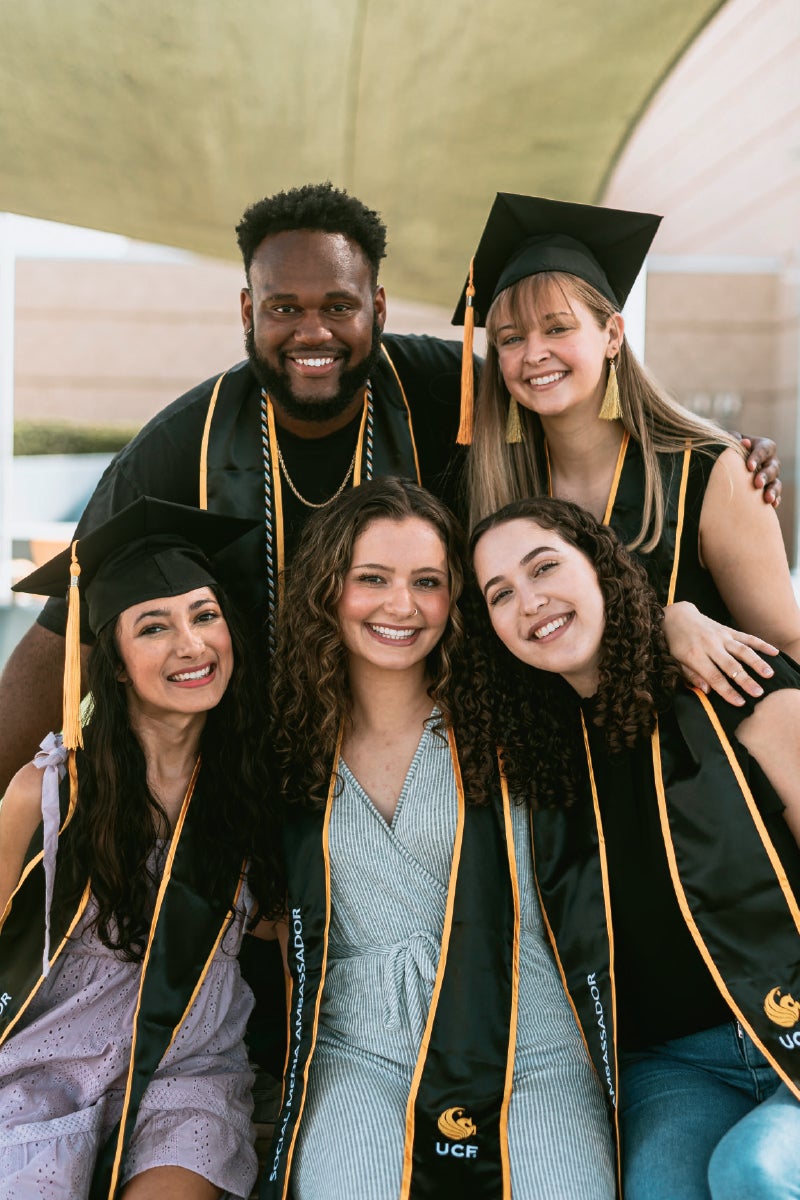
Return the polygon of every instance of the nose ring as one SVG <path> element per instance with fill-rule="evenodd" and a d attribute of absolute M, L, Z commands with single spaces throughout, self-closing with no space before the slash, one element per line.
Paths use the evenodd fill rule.
<path fill-rule="evenodd" d="M 417 615 L 418 613 L 418 609 L 416 608 L 414 608 L 411 615 Z"/>

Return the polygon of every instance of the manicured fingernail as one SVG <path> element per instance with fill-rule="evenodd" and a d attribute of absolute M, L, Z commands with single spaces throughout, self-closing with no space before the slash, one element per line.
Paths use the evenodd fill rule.
<path fill-rule="evenodd" d="M 774 676 L 774 670 L 767 664 L 765 664 L 761 672 L 763 676 L 768 678 Z"/>
<path fill-rule="evenodd" d="M 759 483 L 762 487 L 766 486 L 767 478 L 765 474 L 761 473 L 758 478 Z"/>

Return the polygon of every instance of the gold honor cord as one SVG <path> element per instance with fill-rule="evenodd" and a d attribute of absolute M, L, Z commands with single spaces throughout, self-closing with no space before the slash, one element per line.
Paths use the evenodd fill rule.
<path fill-rule="evenodd" d="M 142 961 L 136 1006 L 132 1023 L 132 1037 L 128 1072 L 115 1156 L 108 1195 L 112 1197 L 116 1194 L 121 1163 L 127 1113 L 130 1105 L 130 1097 L 133 1081 L 137 1034 L 137 1026 L 146 974 L 158 920 L 171 875 L 173 866 L 190 801 L 193 794 L 200 766 L 200 757 L 197 758 L 172 836 L 170 847 L 157 894 L 146 947 Z"/>
<path fill-rule="evenodd" d="M 399 374 L 385 346 L 382 344 L 381 349 L 396 379 L 407 415 L 408 419 L 408 428 L 413 454 L 418 485 L 422 482 L 418 456 L 413 429 L 413 425 L 410 408 L 407 399 Z"/>
<path fill-rule="evenodd" d="M 436 1011 L 445 973 L 448 947 L 452 926 L 458 871 L 463 840 L 465 817 L 465 796 L 453 729 L 448 728 L 447 733 L 457 792 L 457 818 L 444 920 L 440 953 L 429 1011 L 418 1054 L 407 1104 L 406 1115 L 403 1173 L 399 1200 L 409 1200 L 413 1162 L 413 1148 L 415 1121 L 414 1110 L 431 1038 Z"/>
<path fill-rule="evenodd" d="M 675 551 L 667 599 L 667 607 L 673 603 L 676 588 L 679 566 L 681 541 L 685 516 L 685 505 L 690 461 L 692 452 L 691 443 L 687 441 L 683 456 L 681 479 L 678 502 L 677 521 L 675 540 Z"/>
<path fill-rule="evenodd" d="M 498 765 L 501 789 L 505 834 L 514 910 L 514 931 L 512 955 L 511 1016 L 510 1024 L 505 1085 L 500 1114 L 500 1141 L 503 1188 L 503 1200 L 511 1200 L 511 1175 L 508 1142 L 508 1117 L 513 1085 L 519 1002 L 519 967 L 521 912 L 514 837 L 507 780 L 502 769 L 502 764 L 498 755 Z"/>
<path fill-rule="evenodd" d="M 695 944 L 721 994 L 741 1025 L 758 1048 L 794 1094 L 800 1100 L 800 1086 L 789 1077 L 777 1062 L 754 1030 L 727 987 L 707 947 L 689 906 L 680 876 L 668 818 L 661 764 L 660 741 L 658 724 L 651 737 L 652 755 L 660 821 L 672 883 L 683 918 Z M 772 863 L 777 858 L 752 796 L 740 770 L 734 770 L 752 817 Z M 713 713 L 712 721 L 727 756 L 730 749 L 724 734 L 715 722 Z M 797 924 L 797 905 L 793 902 L 788 905 Z M 701 701 L 707 702 L 705 696 L 696 689 L 692 689 Z M 783 890 L 783 884 L 788 883 L 784 877 L 779 879 Z"/>
<path fill-rule="evenodd" d="M 321 970 L 315 1003 L 311 1042 L 304 1066 L 302 1096 L 297 1111 L 290 1145 L 287 1152 L 282 1195 L 282 1200 L 287 1200 L 293 1158 L 308 1090 L 308 1078 L 318 1033 L 319 1019 L 327 968 L 328 949 L 331 914 L 330 831 L 330 823 L 336 786 L 338 779 L 338 767 L 345 724 L 342 721 L 337 738 L 322 830 L 322 846 L 325 880 L 325 916 Z M 286 1084 L 286 1074 L 284 1074 L 284 1091 Z"/>
<path fill-rule="evenodd" d="M 214 387 L 207 412 L 201 443 L 199 477 L 199 507 L 205 511 L 208 507 L 207 477 L 208 473 L 208 449 L 212 422 L 222 382 L 227 372 L 224 372 L 217 380 Z"/>
<path fill-rule="evenodd" d="M 61 942 L 50 959 L 51 968 L 60 956 L 86 909 L 91 895 L 91 886 L 87 884 L 80 901 L 76 912 Z M 2 1046 L 17 1024 L 38 992 L 44 981 L 44 976 L 40 975 L 39 979 L 31 990 L 27 998 L 16 1015 L 9 1023 L 5 1030 L 0 1035 L 0 1046 Z"/>

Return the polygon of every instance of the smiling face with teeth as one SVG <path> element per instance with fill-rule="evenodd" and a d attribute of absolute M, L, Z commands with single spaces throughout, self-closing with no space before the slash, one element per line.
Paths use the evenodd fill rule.
<path fill-rule="evenodd" d="M 623 318 L 616 313 L 601 323 L 578 296 L 570 291 L 569 281 L 562 286 L 531 275 L 499 294 L 487 319 L 487 331 L 496 349 L 501 372 L 508 391 L 522 406 L 538 413 L 544 423 L 567 412 L 585 411 L 588 416 L 596 417 L 601 405 L 607 380 L 608 360 L 618 353 L 624 329 Z"/>
<path fill-rule="evenodd" d="M 195 716 L 202 722 L 205 713 L 219 703 L 228 685 L 233 669 L 233 651 L 229 629 L 215 595 L 209 587 L 202 587 L 181 595 L 145 601 L 123 611 L 118 618 L 115 633 L 117 647 L 122 664 L 118 680 L 127 686 L 128 705 L 132 724 L 143 718 L 162 720 L 175 716 Z"/>
<path fill-rule="evenodd" d="M 443 636 L 450 614 L 450 589 L 446 548 L 437 530 L 427 520 L 413 516 L 401 520 L 377 518 L 356 538 L 337 611 L 342 640 L 347 650 L 350 670 L 366 669 L 411 670 L 424 676 L 428 657 Z"/>
<path fill-rule="evenodd" d="M 249 286 L 241 292 L 241 312 L 247 350 L 253 372 L 273 400 L 279 421 L 289 428 L 300 421 L 299 433 L 308 432 L 308 422 L 322 424 L 321 435 L 345 424 L 354 416 L 363 401 L 363 389 L 380 353 L 380 338 L 385 320 L 385 292 L 374 280 L 371 268 L 363 250 L 344 234 L 307 230 L 289 230 L 266 237 L 255 251 L 249 270 Z"/>
<path fill-rule="evenodd" d="M 596 572 L 588 557 L 551 529 L 546 529 L 530 518 L 518 518 L 490 527 L 478 540 L 474 554 L 475 571 L 495 633 L 513 655 L 530 666 L 562 675 L 581 696 L 591 696 L 597 691 L 599 658 L 605 623 L 605 604 Z"/>

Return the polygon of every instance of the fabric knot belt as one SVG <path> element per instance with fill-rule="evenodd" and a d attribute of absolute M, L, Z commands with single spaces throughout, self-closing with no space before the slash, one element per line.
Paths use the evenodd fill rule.
<path fill-rule="evenodd" d="M 427 1019 L 431 992 L 435 982 L 440 950 L 440 941 L 426 930 L 388 948 L 385 959 L 384 972 L 384 1021 L 387 1029 L 399 1029 L 401 1021 L 401 996 L 404 997 L 412 1035 L 416 1042 L 421 1041 Z"/>
<path fill-rule="evenodd" d="M 43 771 L 41 799 L 43 830 L 43 864 L 45 880 L 45 924 L 42 975 L 47 978 L 50 968 L 50 918 L 55 877 L 59 824 L 60 826 L 59 784 L 66 772 L 65 763 L 69 752 L 62 744 L 61 734 L 49 733 L 40 744 L 40 749 L 33 760 L 35 765 Z"/>

